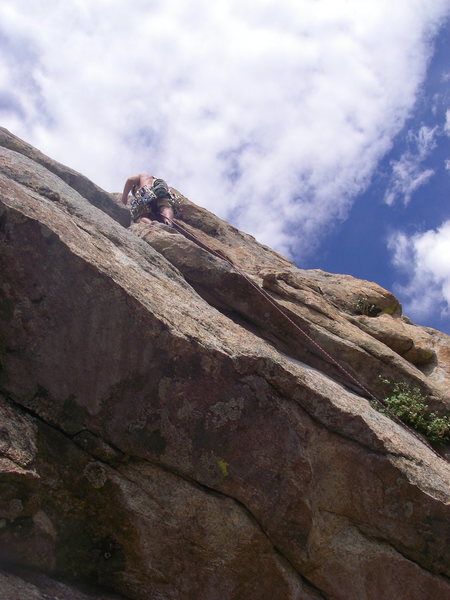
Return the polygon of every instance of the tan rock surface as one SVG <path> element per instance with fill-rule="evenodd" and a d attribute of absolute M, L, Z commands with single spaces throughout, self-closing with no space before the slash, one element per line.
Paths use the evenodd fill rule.
<path fill-rule="evenodd" d="M 316 342 L 374 393 L 383 391 L 378 375 L 418 385 L 443 412 L 448 401 L 449 337 L 403 321 L 397 299 L 377 285 L 341 275 L 299 270 L 284 258 L 185 199 L 183 227 L 227 257 L 247 273 L 248 279 L 183 235 L 160 225 L 123 227 L 116 213 L 117 197 L 100 192 L 105 206 L 90 201 L 99 192 L 78 175 L 76 190 L 63 168 L 3 131 L 4 146 L 0 153 L 0 239 L 1 247 L 0 390 L 3 395 L 0 476 L 0 548 L 3 561 L 35 569 L 54 577 L 103 586 L 132 599 L 189 600 L 294 599 L 423 600 L 449 595 L 449 466 L 406 430 L 372 409 L 360 388 L 317 348 Z M 416 366 L 406 356 L 412 347 L 428 349 L 435 353 L 428 363 Z M 376 307 L 376 317 L 357 313 L 358 300 Z M 280 312 L 279 307 L 310 336 L 305 339 Z M 273 305 L 263 298 L 251 282 L 270 293 Z"/>

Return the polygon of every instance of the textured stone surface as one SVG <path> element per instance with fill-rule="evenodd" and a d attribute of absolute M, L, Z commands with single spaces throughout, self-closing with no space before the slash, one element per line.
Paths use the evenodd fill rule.
<path fill-rule="evenodd" d="M 69 585 L 50 579 L 44 575 L 22 570 L 15 569 L 13 573 L 5 571 L 0 569 L 0 597 L 5 600 L 126 600 L 123 596 L 119 596 L 115 594 L 104 593 L 103 590 L 90 588 L 82 590 L 76 589 L 73 585 Z"/>
<path fill-rule="evenodd" d="M 403 317 L 396 297 L 372 283 L 316 271 L 305 271 L 184 198 L 183 235 L 162 225 L 133 225 L 128 229 L 115 195 L 106 194 L 77 173 L 74 184 L 67 170 L 3 131 L 0 152 L 0 392 L 0 556 L 6 569 L 19 566 L 46 574 L 46 585 L 62 585 L 48 577 L 95 585 L 134 600 L 349 599 L 361 600 L 442 598 L 449 594 L 449 466 L 406 430 L 372 409 L 361 388 L 316 347 L 315 341 L 366 386 L 380 395 L 384 390 L 378 376 L 419 386 L 441 413 L 447 408 L 450 371 L 449 336 L 415 326 Z M 25 589 L 23 598 L 45 598 L 45 586 L 7 571 L 0 577 L 0 589 Z M 206 243 L 237 265 L 251 280 L 200 246 Z M 64 583 L 66 600 L 91 597 Z M 263 298 L 254 286 L 265 290 L 272 303 Z M 309 336 L 301 335 L 291 323 L 297 323 Z"/>
<path fill-rule="evenodd" d="M 22 164 L 14 179 L 30 187 L 28 177 L 41 165 L 45 168 L 48 181 L 44 181 L 43 178 L 35 178 L 36 191 L 42 196 L 56 202 L 61 202 L 58 185 L 54 182 L 60 179 L 84 197 L 89 198 L 89 202 L 100 209 L 126 227 L 131 223 L 128 211 L 121 203 L 119 198 L 107 193 L 81 174 L 53 160 L 12 134 L 0 126 L 0 146 L 15 152 L 31 159 L 30 173 Z M 3 173 L 9 168 L 15 170 L 21 157 L 16 155 L 15 161 L 2 161 L 1 168 Z M 56 178 L 51 177 L 50 173 L 56 175 Z"/>

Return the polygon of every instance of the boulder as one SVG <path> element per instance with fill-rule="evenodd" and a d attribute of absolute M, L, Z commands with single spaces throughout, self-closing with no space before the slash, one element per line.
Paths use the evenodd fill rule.
<path fill-rule="evenodd" d="M 447 408 L 450 355 L 449 336 L 402 321 L 398 300 L 377 285 L 345 276 L 303 270 L 183 197 L 183 219 L 174 231 L 161 224 L 124 226 L 123 212 L 116 212 L 117 198 L 82 179 L 67 177 L 66 171 L 4 131 L 0 159 L 0 414 L 0 555 L 4 569 L 0 576 L 0 589 L 8 598 L 43 599 L 51 594 L 71 600 L 127 598 L 139 600 L 263 600 L 276 597 L 288 600 L 357 600 L 445 598 L 449 593 L 449 464 L 417 436 L 372 408 L 368 392 L 378 395 L 384 391 L 378 376 L 418 386 L 442 413 Z M 413 364 L 406 356 L 412 347 L 430 348 L 434 357 L 424 365 Z"/>

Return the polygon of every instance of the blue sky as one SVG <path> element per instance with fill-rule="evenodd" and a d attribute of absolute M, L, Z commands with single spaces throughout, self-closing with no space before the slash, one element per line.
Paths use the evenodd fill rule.
<path fill-rule="evenodd" d="M 393 139 L 392 149 L 379 161 L 368 188 L 356 196 L 347 218 L 335 226 L 323 240 L 320 246 L 304 263 L 305 268 L 320 268 L 327 271 L 347 273 L 359 278 L 372 280 L 398 294 L 408 313 L 413 313 L 416 322 L 450 333 L 449 297 L 440 290 L 441 284 L 449 280 L 450 266 L 450 236 L 441 230 L 450 220 L 450 112 L 450 26 L 440 27 L 433 44 L 433 53 L 426 74 L 410 114 L 401 130 Z M 419 267 L 416 245 L 428 235 L 438 238 L 428 251 L 436 249 L 442 259 L 441 269 L 424 269 Z M 398 167 L 406 164 L 408 168 L 401 172 Z"/>
<path fill-rule="evenodd" d="M 83 173 L 109 191 L 120 191 L 128 175 L 146 171 L 163 177 L 193 200 L 293 259 L 301 267 L 347 273 L 379 283 L 397 294 L 408 317 L 450 333 L 450 217 L 448 208 L 450 173 L 449 32 L 450 0 L 302 0 L 80 0 L 4 0 L 0 5 L 0 124 L 54 158 Z"/>

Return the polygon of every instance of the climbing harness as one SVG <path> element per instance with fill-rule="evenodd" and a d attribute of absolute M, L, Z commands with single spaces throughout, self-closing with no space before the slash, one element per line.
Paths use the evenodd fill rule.
<path fill-rule="evenodd" d="M 180 219 L 178 218 L 182 218 L 182 202 L 180 198 L 171 194 L 169 199 L 168 197 L 168 201 L 173 210 L 175 218 Z"/>
<path fill-rule="evenodd" d="M 182 216 L 181 209 L 181 200 L 177 197 L 176 197 L 171 193 L 167 184 L 163 179 L 155 179 L 155 180 L 152 186 L 152 190 L 158 200 L 163 200 L 167 201 L 170 206 L 173 210 L 175 218 L 179 218 Z"/>
<path fill-rule="evenodd" d="M 172 219 L 172 225 L 183 234 L 194 241 L 198 245 L 224 261 L 246 280 L 257 292 L 267 300 L 274 309 L 278 312 L 305 338 L 331 363 L 374 402 L 395 422 L 407 430 L 417 439 L 430 449 L 436 456 L 445 461 L 446 459 L 435 450 L 426 440 L 389 410 L 385 403 L 377 397 L 363 384 L 332 356 L 294 321 L 289 316 L 281 307 L 277 305 L 268 293 L 264 289 L 260 287 L 239 267 L 223 254 L 215 250 L 202 241 L 194 234 L 181 226 L 178 220 Z"/>
<path fill-rule="evenodd" d="M 162 179 L 155 179 L 153 186 L 145 185 L 138 189 L 132 191 L 133 197 L 130 207 L 131 216 L 134 221 L 147 214 L 151 213 L 159 217 L 161 205 L 168 204 L 173 210 L 175 217 L 180 219 L 181 215 L 181 203 L 180 199 L 173 196 L 170 191 L 166 182 Z"/>
<path fill-rule="evenodd" d="M 157 201 L 157 197 L 150 186 L 146 185 L 135 191 L 133 189 L 133 200 L 131 201 L 130 210 L 131 216 L 134 222 L 142 216 L 152 211 L 152 205 Z"/>

